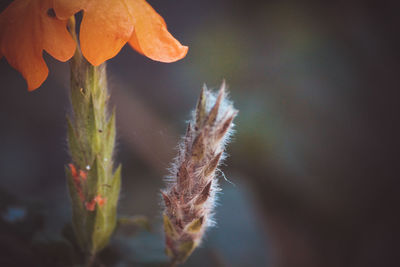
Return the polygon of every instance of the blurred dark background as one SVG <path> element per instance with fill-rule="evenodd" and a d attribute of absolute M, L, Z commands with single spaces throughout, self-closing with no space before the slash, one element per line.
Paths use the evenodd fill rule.
<path fill-rule="evenodd" d="M 305 266 L 311 267 L 348 266 L 400 266 L 400 237 L 399 126 L 399 83 L 400 77 L 399 6 L 396 1 L 242 1 L 224 0 L 218 1 L 150 0 L 150 4 L 164 17 L 172 34 L 190 49 L 187 57 L 177 63 L 165 64 L 151 61 L 125 46 L 119 55 L 108 61 L 109 84 L 112 94 L 112 105 L 117 106 L 118 148 L 117 161 L 123 163 L 123 185 L 119 210 L 121 215 L 146 215 L 154 226 L 151 233 L 140 232 L 131 237 L 116 236 L 113 244 L 120 256 L 115 266 L 148 266 L 163 261 L 163 242 L 160 223 L 159 189 L 163 187 L 162 179 L 175 153 L 175 147 L 203 84 L 216 88 L 226 79 L 232 99 L 240 113 L 236 120 L 236 134 L 228 149 L 230 156 L 223 167 L 224 173 L 235 185 L 219 179 L 223 189 L 216 212 L 217 226 L 209 231 L 201 247 L 195 251 L 185 266 L 273 266 L 282 267 Z M 45 54 L 50 71 L 48 79 L 38 90 L 28 94 L 23 77 L 8 65 L 4 57 L 0 62 L 0 260 L 3 266 L 34 266 L 43 259 L 38 251 L 30 249 L 33 241 L 48 244 L 61 238 L 60 232 L 69 219 L 70 211 L 63 166 L 69 162 L 67 151 L 65 113 L 70 111 L 68 96 L 69 71 L 67 63 L 60 63 Z M 4 9 L 10 1 L 1 1 L 0 8 Z"/>

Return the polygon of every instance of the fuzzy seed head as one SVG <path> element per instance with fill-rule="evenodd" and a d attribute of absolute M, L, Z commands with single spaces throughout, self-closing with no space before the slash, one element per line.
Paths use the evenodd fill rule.
<path fill-rule="evenodd" d="M 167 189 L 161 192 L 164 203 L 164 227 L 166 238 L 166 251 L 175 263 L 183 263 L 200 242 L 207 227 L 213 225 L 212 216 L 213 208 L 215 204 L 215 195 L 219 188 L 215 173 L 220 162 L 224 157 L 224 149 L 231 133 L 234 119 L 237 113 L 232 104 L 227 98 L 225 83 L 223 83 L 218 93 L 214 93 L 203 86 L 192 120 L 188 124 L 187 130 L 179 147 L 179 153 L 171 169 L 171 173 L 168 179 Z"/>

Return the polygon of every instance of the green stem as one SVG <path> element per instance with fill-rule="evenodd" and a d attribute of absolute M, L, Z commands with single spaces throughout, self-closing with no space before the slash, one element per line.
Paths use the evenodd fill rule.
<path fill-rule="evenodd" d="M 107 245 L 116 225 L 116 215 L 117 203 L 120 187 L 120 166 L 114 173 L 114 166 L 113 157 L 115 141 L 115 111 L 110 115 L 108 108 L 108 102 L 109 96 L 107 88 L 107 80 L 105 63 L 99 66 L 93 66 L 84 59 L 78 46 L 76 53 L 70 62 L 71 74 L 71 94 L 72 114 L 67 117 L 68 127 L 68 143 L 72 162 L 66 169 L 72 207 L 72 222 L 77 240 L 83 252 L 92 258 Z M 69 25 L 70 31 L 76 40 L 74 18 L 71 18 Z"/>

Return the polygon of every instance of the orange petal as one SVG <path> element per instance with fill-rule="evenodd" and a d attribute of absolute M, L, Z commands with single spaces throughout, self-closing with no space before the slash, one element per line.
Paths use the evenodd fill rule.
<path fill-rule="evenodd" d="M 59 19 L 67 19 L 69 18 L 76 13 L 86 7 L 87 0 L 54 0 L 54 9 L 56 14 Z"/>
<path fill-rule="evenodd" d="M 53 17 L 48 14 L 48 10 L 50 10 L 51 6 L 45 2 L 42 2 L 41 11 L 42 9 L 41 15 L 43 47 L 49 54 L 58 60 L 65 62 L 71 58 L 74 54 L 76 48 L 76 44 L 67 29 L 67 20 L 60 20 L 55 17 Z"/>
<path fill-rule="evenodd" d="M 89 3 L 85 11 L 81 25 L 80 34 L 80 41 L 82 53 L 91 64 L 96 66 L 115 56 L 125 44 L 132 34 L 133 28 L 133 20 L 130 14 L 129 14 L 123 1 L 119 0 L 98 0 Z"/>
<path fill-rule="evenodd" d="M 26 80 L 28 85 L 28 90 L 31 91 L 39 87 L 48 76 L 48 68 L 42 57 L 42 52 L 44 48 L 57 59 L 64 61 L 71 58 L 76 47 L 66 29 L 66 21 L 61 21 L 53 17 L 49 16 L 48 11 L 51 10 L 53 0 L 14 0 L 0 15 L 0 50 L 10 64 L 21 73 Z"/>
<path fill-rule="evenodd" d="M 41 39 L 38 36 L 37 22 L 35 19 L 35 13 L 31 9 L 36 8 L 36 3 L 16 0 L 11 3 L 2 14 L 5 20 L 10 19 L 10 24 L 6 25 L 6 22 L 2 34 L 3 36 L 1 46 L 2 52 L 11 66 L 18 70 L 23 76 L 27 82 L 29 92 L 39 87 L 47 77 L 48 73 L 48 69 L 42 57 Z M 27 29 L 27 25 L 32 26 L 33 27 Z"/>
<path fill-rule="evenodd" d="M 144 55 L 144 54 L 140 47 L 139 42 L 136 35 L 135 30 L 135 28 L 133 32 L 133 33 L 130 39 L 129 38 L 129 43 L 131 46 L 133 48 L 139 53 L 143 55 Z"/>
<path fill-rule="evenodd" d="M 162 62 L 173 62 L 183 58 L 187 54 L 188 48 L 187 46 L 182 46 L 179 41 L 174 38 L 168 31 L 165 23 L 161 16 L 144 0 L 129 0 L 130 9 L 136 21 L 135 25 L 134 34 L 135 36 L 130 37 L 129 43 L 135 50 L 154 60 Z"/>

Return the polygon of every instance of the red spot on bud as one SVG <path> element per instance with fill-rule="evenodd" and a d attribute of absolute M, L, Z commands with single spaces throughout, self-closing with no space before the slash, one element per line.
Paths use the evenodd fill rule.
<path fill-rule="evenodd" d="M 74 164 L 70 163 L 69 166 L 74 183 L 74 186 L 82 202 L 85 201 L 85 197 L 83 193 L 81 182 L 81 178 L 83 180 L 85 180 L 87 179 L 87 175 L 85 171 L 79 170 L 79 174 L 78 176 L 78 172 Z"/>
<path fill-rule="evenodd" d="M 94 199 L 90 202 L 86 202 L 85 205 L 86 209 L 89 211 L 94 211 L 95 209 L 95 205 L 96 203 Z"/>
<path fill-rule="evenodd" d="M 106 202 L 106 198 L 103 198 L 99 193 L 94 199 L 94 200 L 101 208 Z"/>
<path fill-rule="evenodd" d="M 101 208 L 106 202 L 106 198 L 103 198 L 99 193 L 92 201 L 88 202 L 85 203 L 85 206 L 88 211 L 93 211 L 95 210 L 96 202 Z"/>
<path fill-rule="evenodd" d="M 73 177 L 77 176 L 77 171 L 75 167 L 71 162 L 70 164 L 68 164 L 72 175 Z"/>
<path fill-rule="evenodd" d="M 86 180 L 87 178 L 87 173 L 85 171 L 81 170 L 79 172 L 79 176 L 83 179 L 81 180 Z"/>

